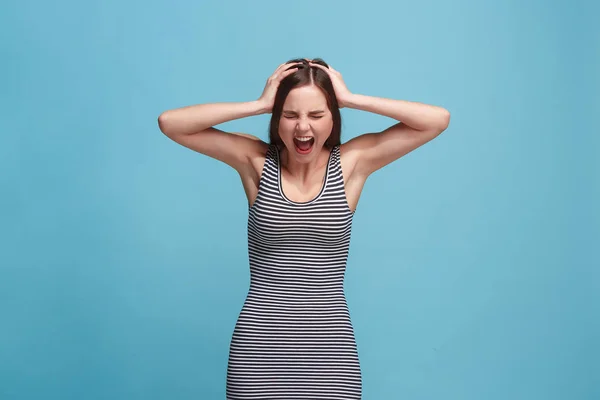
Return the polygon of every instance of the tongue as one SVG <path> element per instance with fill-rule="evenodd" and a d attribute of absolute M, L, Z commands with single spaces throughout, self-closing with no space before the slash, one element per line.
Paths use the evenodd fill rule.
<path fill-rule="evenodd" d="M 295 140 L 295 143 L 298 148 L 302 150 L 309 150 L 312 145 L 314 141 L 314 139 L 311 139 L 307 141 L 303 141 Z"/>

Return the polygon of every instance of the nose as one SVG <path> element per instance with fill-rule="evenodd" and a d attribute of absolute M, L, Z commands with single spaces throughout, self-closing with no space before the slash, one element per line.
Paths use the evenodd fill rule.
<path fill-rule="evenodd" d="M 297 131 L 300 132 L 304 133 L 310 130 L 310 125 L 308 119 L 304 118 L 299 118 L 297 124 Z"/>

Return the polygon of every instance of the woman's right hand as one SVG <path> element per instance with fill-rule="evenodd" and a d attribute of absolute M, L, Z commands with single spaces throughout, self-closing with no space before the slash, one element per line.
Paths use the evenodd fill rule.
<path fill-rule="evenodd" d="M 262 104 L 264 111 L 271 114 L 274 103 L 276 93 L 280 83 L 284 78 L 293 73 L 297 71 L 296 66 L 302 63 L 289 63 L 291 64 L 284 63 L 279 66 L 275 71 L 268 79 L 265 87 L 262 94 L 258 100 L 258 102 Z M 286 69 L 291 68 L 288 70 Z"/>

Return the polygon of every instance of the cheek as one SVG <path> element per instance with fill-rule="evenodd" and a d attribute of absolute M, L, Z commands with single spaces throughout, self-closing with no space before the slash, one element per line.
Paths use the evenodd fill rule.
<path fill-rule="evenodd" d="M 293 123 L 293 120 L 285 119 L 286 118 L 281 118 L 279 124 L 279 130 L 280 134 L 282 133 L 286 133 L 294 130 L 295 128 L 295 123 Z"/>
<path fill-rule="evenodd" d="M 333 122 L 331 118 L 324 118 L 317 120 L 317 123 L 313 126 L 318 129 L 320 133 L 328 134 L 330 133 L 333 127 Z"/>

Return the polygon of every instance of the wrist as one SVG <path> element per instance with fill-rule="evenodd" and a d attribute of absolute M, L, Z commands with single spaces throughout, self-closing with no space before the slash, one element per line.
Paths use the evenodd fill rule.
<path fill-rule="evenodd" d="M 357 108 L 358 105 L 360 100 L 358 95 L 352 93 L 348 93 L 347 95 L 342 98 L 338 99 L 338 101 L 340 108 L 344 107 L 351 108 Z"/>
<path fill-rule="evenodd" d="M 253 107 L 254 112 L 255 110 L 255 115 L 259 115 L 269 113 L 271 112 L 271 108 L 264 102 L 260 100 L 256 100 L 251 102 Z"/>

